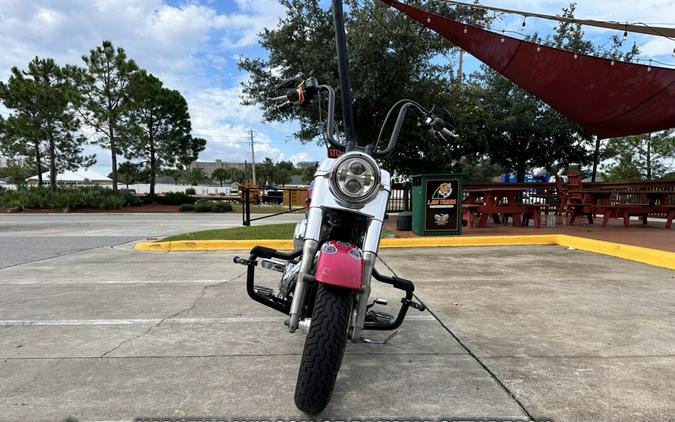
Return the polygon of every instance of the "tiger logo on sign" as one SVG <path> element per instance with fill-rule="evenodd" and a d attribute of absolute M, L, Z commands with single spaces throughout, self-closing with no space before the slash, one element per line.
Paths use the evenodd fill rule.
<path fill-rule="evenodd" d="M 450 183 L 441 183 L 434 193 L 432 197 L 432 199 L 445 199 L 451 196 L 451 195 L 453 191 L 452 187 Z"/>

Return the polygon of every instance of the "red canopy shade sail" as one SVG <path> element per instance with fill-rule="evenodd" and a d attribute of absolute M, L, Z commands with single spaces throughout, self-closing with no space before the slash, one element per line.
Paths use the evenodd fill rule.
<path fill-rule="evenodd" d="M 625 136 L 646 133 L 675 127 L 675 70 L 660 67 L 635 64 L 582 55 L 509 37 L 429 13 L 401 3 L 395 0 L 382 0 L 428 27 L 463 49 L 566 116 L 602 138 Z"/>

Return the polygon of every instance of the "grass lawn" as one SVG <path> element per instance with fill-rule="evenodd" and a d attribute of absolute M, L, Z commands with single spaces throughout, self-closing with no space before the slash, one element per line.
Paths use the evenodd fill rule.
<path fill-rule="evenodd" d="M 284 224 L 260 225 L 261 226 L 240 227 L 208 230 L 188 233 L 167 237 L 160 241 L 200 240 L 246 240 L 269 239 L 292 239 L 296 223 L 286 223 Z M 385 228 L 383 231 L 383 236 L 387 236 L 393 233 Z"/>

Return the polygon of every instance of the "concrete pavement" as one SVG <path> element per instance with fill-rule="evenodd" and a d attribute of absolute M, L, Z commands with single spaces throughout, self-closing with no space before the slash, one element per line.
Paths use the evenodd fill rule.
<path fill-rule="evenodd" d="M 243 268 L 232 263 L 233 253 L 142 254 L 125 246 L 92 250 L 0 270 L 3 294 L 0 303 L 2 342 L 0 349 L 0 375 L 5 381 L 0 388 L 0 413 L 9 420 L 52 420 L 72 416 L 83 419 L 131 419 L 136 416 L 184 416 L 188 415 L 269 417 L 303 417 L 293 404 L 293 388 L 303 343 L 302 334 L 288 335 L 281 314 L 255 304 L 245 296 Z M 467 354 L 429 313 L 414 313 L 395 342 L 385 346 L 349 345 L 334 398 L 324 417 L 455 414 L 462 415 L 525 416 L 522 410 L 484 369 Z M 266 277 L 262 283 L 273 287 L 276 277 Z M 378 296 L 393 297 L 392 293 L 382 290 Z"/>
<path fill-rule="evenodd" d="M 415 281 L 419 298 L 427 304 L 431 312 L 411 312 L 399 335 L 388 345 L 349 344 L 331 404 L 321 418 L 393 417 L 446 418 L 544 418 L 558 421 L 670 419 L 675 409 L 675 272 L 609 257 L 552 246 L 383 249 L 378 267 L 383 273 L 390 269 Z M 293 405 L 293 390 L 304 339 L 301 333 L 287 334 L 281 315 L 249 300 L 244 289 L 244 268 L 231 262 L 236 252 L 151 253 L 134 251 L 129 244 L 84 250 L 0 269 L 0 419 L 11 421 L 38 420 L 128 420 L 142 416 L 184 417 L 189 416 L 272 418 L 303 417 Z M 389 298 L 394 307 L 395 292 L 378 285 L 373 296 Z M 261 284 L 276 287 L 276 273 L 262 274 Z M 147 229 L 150 235 L 161 230 Z"/>

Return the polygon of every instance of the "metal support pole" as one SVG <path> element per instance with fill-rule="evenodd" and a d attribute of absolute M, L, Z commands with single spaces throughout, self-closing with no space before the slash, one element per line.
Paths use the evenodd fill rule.
<path fill-rule="evenodd" d="M 245 212 L 245 202 L 246 204 L 245 197 L 245 192 L 243 189 L 241 192 L 241 196 L 242 214 L 242 225 L 244 226 L 246 225 Z"/>
<path fill-rule="evenodd" d="M 250 226 L 251 219 L 250 212 L 250 188 L 244 188 L 242 193 L 243 197 L 242 211 L 243 215 L 243 226 Z"/>
<path fill-rule="evenodd" d="M 356 136 L 353 109 L 351 86 L 349 71 L 349 62 L 347 53 L 346 38 L 344 24 L 344 17 L 342 0 L 332 0 L 332 6 L 336 43 L 336 47 L 340 84 L 342 112 L 343 116 L 345 136 L 347 145 L 356 145 Z"/>
<path fill-rule="evenodd" d="M 409 200 L 409 196 L 410 192 L 409 190 L 409 186 L 406 182 L 406 184 L 404 184 L 403 195 L 404 207 L 404 211 L 410 211 Z"/>
<path fill-rule="evenodd" d="M 596 137 L 596 141 L 594 153 L 594 157 L 592 175 L 591 182 L 595 183 L 596 182 L 597 170 L 598 168 L 601 143 L 602 139 L 600 137 Z"/>
<path fill-rule="evenodd" d="M 246 192 L 247 200 L 246 214 L 247 224 L 245 225 L 250 226 L 251 220 L 251 206 L 250 193 L 250 189 L 247 189 L 247 194 Z"/>
<path fill-rule="evenodd" d="M 250 130 L 251 153 L 252 159 L 252 178 L 253 186 L 257 188 L 256 175 L 255 162 L 254 149 L 254 145 L 253 130 Z"/>

